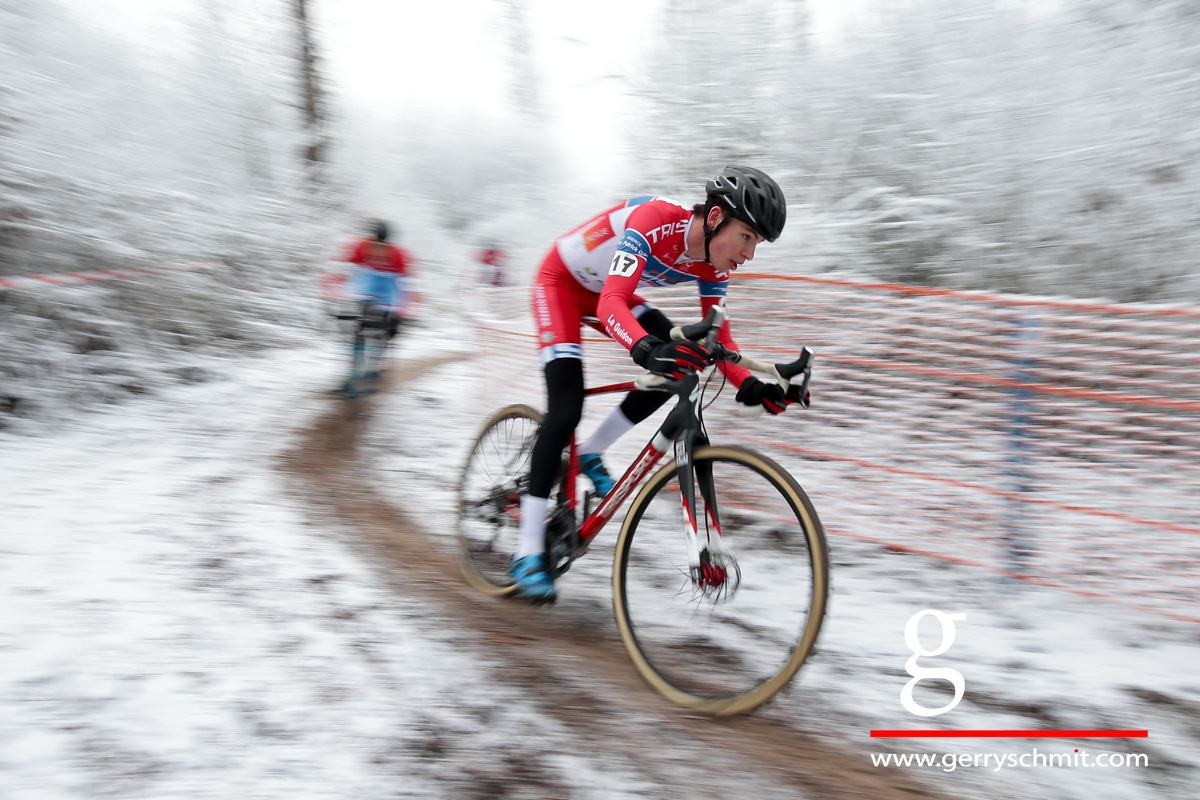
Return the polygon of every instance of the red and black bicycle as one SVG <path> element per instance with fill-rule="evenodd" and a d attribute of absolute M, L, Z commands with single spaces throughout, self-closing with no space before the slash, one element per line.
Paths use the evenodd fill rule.
<path fill-rule="evenodd" d="M 676 703 L 716 716 L 745 713 L 768 701 L 790 682 L 814 648 L 826 608 L 829 582 L 828 547 L 815 509 L 797 481 L 774 460 L 743 447 L 711 445 L 704 425 L 701 376 L 693 372 L 678 380 L 645 373 L 635 381 L 587 389 L 588 395 L 639 390 L 669 391 L 679 399 L 658 430 L 608 495 L 591 509 L 595 495 L 587 491 L 580 503 L 574 438 L 555 488 L 547 519 L 547 555 L 555 577 L 567 571 L 631 493 L 640 488 L 626 515 L 616 547 L 612 579 L 616 616 L 621 637 L 638 670 L 657 690 Z M 474 587 L 501 597 L 515 591 L 507 571 L 518 537 L 520 500 L 527 488 L 530 455 L 542 414 L 526 405 L 512 405 L 493 415 L 477 438 L 460 477 L 458 534 L 463 572 Z M 799 378 L 790 396 L 806 399 L 813 352 L 806 347 L 792 364 L 770 365 L 723 347 L 715 339 L 706 345 L 713 361 L 729 361 L 775 377 L 785 386 Z M 702 322 L 674 330 L 672 335 L 704 342 L 719 325 L 719 313 Z M 651 470 L 674 449 L 674 460 L 652 475 Z"/>

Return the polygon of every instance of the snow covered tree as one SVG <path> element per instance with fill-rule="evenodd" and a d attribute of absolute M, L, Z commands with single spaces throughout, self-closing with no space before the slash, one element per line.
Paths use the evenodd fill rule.
<path fill-rule="evenodd" d="M 789 2 L 754 3 L 752 20 L 741 17 L 746 8 L 673 0 L 664 11 L 663 44 L 638 90 L 650 110 L 643 138 L 647 161 L 664 179 L 693 184 L 698 163 L 751 158 L 778 173 L 794 203 L 791 226 L 806 238 L 784 242 L 784 251 L 796 248 L 798 269 L 852 268 L 895 280 L 968 287 L 1099 296 L 1120 300 L 1197 298 L 1200 294 L 1199 172 L 1194 121 L 1200 109 L 1195 76 L 1200 70 L 1200 16 L 1189 3 L 1140 0 L 1083 0 L 1054 7 L 987 0 L 920 0 L 877 2 L 833 45 L 771 48 L 789 29 Z"/>

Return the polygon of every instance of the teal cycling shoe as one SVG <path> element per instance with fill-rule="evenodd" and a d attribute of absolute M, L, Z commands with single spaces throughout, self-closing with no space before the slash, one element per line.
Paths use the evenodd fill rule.
<path fill-rule="evenodd" d="M 596 494 L 602 498 L 607 496 L 615 486 L 615 482 L 608 473 L 599 454 L 587 454 L 579 457 L 578 462 L 580 470 L 592 483 Z"/>
<path fill-rule="evenodd" d="M 557 592 L 552 579 L 547 570 L 546 558 L 544 554 L 534 554 L 512 561 L 509 571 L 516 585 L 516 596 L 534 603 L 547 603 L 556 601 Z"/>

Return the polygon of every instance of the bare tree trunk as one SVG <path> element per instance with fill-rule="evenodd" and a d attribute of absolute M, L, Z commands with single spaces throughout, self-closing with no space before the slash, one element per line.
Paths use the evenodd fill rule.
<path fill-rule="evenodd" d="M 19 120 L 9 101 L 10 89 L 0 84 L 0 276 L 18 273 L 16 258 L 18 247 L 29 228 L 27 223 L 33 215 L 31 209 L 18 195 L 18 190 L 27 193 L 32 187 L 22 176 L 22 172 L 11 156 L 9 143 L 14 136 Z"/>
<path fill-rule="evenodd" d="M 326 163 L 328 142 L 326 130 L 327 116 L 321 82 L 315 40 L 309 16 L 309 0 L 293 0 L 293 10 L 297 25 L 300 42 L 300 63 L 301 105 L 307 142 L 304 149 L 304 157 L 309 168 L 310 177 L 317 182 L 323 182 Z"/>
<path fill-rule="evenodd" d="M 539 126 L 545 122 L 545 112 L 542 101 L 540 87 L 533 59 L 528 25 L 524 0 L 502 0 L 508 25 L 508 35 L 513 76 L 512 96 L 520 116 L 527 121 Z"/>
<path fill-rule="evenodd" d="M 807 55 L 810 49 L 809 37 L 811 33 L 811 11 L 809 7 L 809 0 L 791 0 L 789 7 L 791 14 L 790 24 L 783 29 L 792 37 L 791 49 L 796 55 L 803 56 Z"/>

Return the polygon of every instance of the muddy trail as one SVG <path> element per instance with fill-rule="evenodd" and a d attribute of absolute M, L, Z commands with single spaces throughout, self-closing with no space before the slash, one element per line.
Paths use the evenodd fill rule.
<path fill-rule="evenodd" d="M 371 400 L 351 403 L 331 397 L 329 407 L 283 459 L 281 466 L 322 525 L 349 533 L 356 547 L 364 548 L 398 593 L 420 599 L 439 614 L 439 624 L 474 632 L 488 659 L 504 664 L 494 679 L 521 692 L 571 734 L 563 748 L 600 757 L 610 754 L 635 765 L 650 781 L 676 789 L 671 796 L 696 797 L 733 791 L 739 796 L 813 798 L 950 798 L 898 771 L 873 769 L 866 753 L 836 739 L 812 735 L 834 710 L 814 707 L 804 719 L 778 719 L 763 711 L 739 718 L 716 720 L 676 707 L 658 695 L 640 678 L 626 655 L 610 613 L 583 618 L 554 609 L 534 609 L 515 602 L 484 597 L 466 584 L 445 545 L 423 531 L 410 512 L 389 503 L 373 489 L 357 457 L 373 409 Z M 531 793 L 513 789 L 522 784 L 518 760 L 510 786 L 501 775 L 477 789 L 480 797 L 570 797 L 561 787 L 542 786 Z M 446 360 L 429 359 L 394 365 L 383 391 L 403 391 L 405 383 Z"/>

